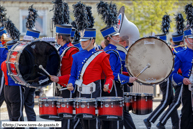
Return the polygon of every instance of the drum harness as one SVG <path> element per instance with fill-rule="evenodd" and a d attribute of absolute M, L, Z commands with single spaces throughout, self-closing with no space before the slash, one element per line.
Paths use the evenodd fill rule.
<path fill-rule="evenodd" d="M 81 69 L 81 71 L 79 75 L 79 79 L 75 81 L 76 86 L 77 84 L 77 89 L 79 92 L 80 93 L 79 96 L 80 98 L 81 93 L 86 94 L 91 94 L 91 99 L 92 97 L 92 93 L 95 92 L 96 88 L 96 84 L 93 82 L 87 85 L 86 85 L 82 83 L 83 81 L 83 76 L 86 70 L 86 69 L 89 65 L 99 54 L 103 52 L 104 51 L 97 51 L 94 53 L 86 60 Z M 90 87 L 90 91 L 86 88 L 89 88 Z"/>
<path fill-rule="evenodd" d="M 112 51 L 115 53 L 116 53 L 116 54 L 120 60 L 121 62 L 122 60 L 119 54 L 116 50 L 111 49 L 104 52 L 107 52 L 105 53 Z M 113 84 L 115 91 L 116 97 L 118 97 L 117 92 L 115 81 L 113 79 Z M 121 65 L 120 73 L 122 73 L 123 69 L 122 64 Z M 118 73 L 118 79 L 121 84 L 121 81 Z M 121 85 L 122 90 L 123 89 L 123 85 Z"/>

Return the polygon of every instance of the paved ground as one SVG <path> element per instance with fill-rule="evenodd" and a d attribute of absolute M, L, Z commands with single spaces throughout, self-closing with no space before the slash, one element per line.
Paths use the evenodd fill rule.
<path fill-rule="evenodd" d="M 143 124 L 143 119 L 147 118 L 149 116 L 147 115 L 136 115 L 130 112 L 131 115 L 133 119 L 137 129 L 146 129 L 144 123 Z M 0 111 L 0 120 L 3 121 L 8 121 L 8 115 L 5 103 L 4 103 L 1 108 Z M 37 120 L 38 121 L 49 121 L 47 120 L 41 119 L 39 116 L 39 109 L 38 105 L 35 105 L 35 109 L 34 107 L 37 117 L 36 116 Z M 160 98 L 155 98 L 153 104 L 153 109 L 154 109 L 158 106 L 160 102 Z M 167 129 L 171 129 L 172 128 L 171 121 L 170 119 L 169 119 L 166 125 L 166 127 Z M 158 124 L 158 119 L 155 123 L 156 124 L 153 124 L 151 129 L 157 129 L 156 126 L 157 122 Z M 180 114 L 181 107 L 179 107 L 178 112 Z M 26 120 L 26 115 L 24 112 L 25 122 Z M 0 129 L 2 129 L 1 125 L 1 121 L 0 124 Z M 37 100 L 36 101 L 37 103 Z"/>

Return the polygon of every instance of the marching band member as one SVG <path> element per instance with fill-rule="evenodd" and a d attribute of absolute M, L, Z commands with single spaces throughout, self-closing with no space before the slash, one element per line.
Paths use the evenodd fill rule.
<path fill-rule="evenodd" d="M 83 94 L 79 93 L 79 97 L 94 98 L 101 97 L 102 92 L 102 88 L 105 92 L 110 92 L 110 90 L 106 87 L 112 87 L 113 79 L 114 79 L 112 70 L 111 70 L 109 62 L 109 55 L 107 54 L 103 51 L 96 51 L 94 47 L 95 40 L 96 36 L 96 29 L 93 28 L 94 24 L 94 20 L 91 13 L 91 7 L 85 7 L 85 5 L 80 2 L 76 3 L 78 4 L 73 5 L 74 7 L 74 15 L 77 16 L 76 19 L 79 23 L 77 27 L 79 31 L 80 29 L 81 39 L 80 37 L 81 46 L 83 50 L 73 55 L 73 63 L 71 71 L 71 75 L 68 84 L 68 89 L 74 92 L 77 86 L 77 88 L 78 92 L 81 87 L 83 91 L 83 89 L 86 88 L 93 87 L 94 91 L 93 90 L 91 94 Z M 82 122 L 81 123 L 84 129 L 88 129 L 92 128 L 93 129 L 97 128 L 98 124 L 96 120 L 96 119 L 92 120 L 82 120 Z M 101 86 L 101 79 L 104 79 L 102 75 L 104 75 L 105 73 L 106 80 L 105 84 Z M 93 19 L 92 21 L 89 21 L 89 26 L 87 21 L 83 21 L 80 19 L 87 19 L 88 16 L 90 18 L 88 19 Z M 87 10 L 87 11 L 86 15 L 84 12 L 79 13 L 79 10 Z M 82 26 L 82 24 L 85 25 L 85 26 Z M 86 26 L 87 28 L 83 28 Z M 76 15 L 79 14 L 78 16 Z"/>
<path fill-rule="evenodd" d="M 4 74 L 5 78 L 5 85 L 4 89 L 5 101 L 7 105 L 7 108 L 10 122 L 11 121 L 23 121 L 23 101 L 24 95 L 23 97 L 24 88 L 20 85 L 15 83 L 15 82 L 8 74 L 6 63 L 6 61 L 5 61 L 1 64 L 1 68 Z M 6 29 L 11 36 L 13 40 L 8 42 L 7 43 L 7 47 L 9 51 L 13 45 L 19 40 L 20 33 L 19 32 L 12 22 L 9 20 L 6 22 L 11 26 L 10 28 L 6 27 Z"/>
<path fill-rule="evenodd" d="M 3 26 L 2 28 L 1 26 L 0 31 L 0 64 L 1 66 L 2 62 L 6 60 L 7 54 L 8 52 L 6 48 L 4 48 L 1 42 L 1 36 L 6 33 L 6 29 L 5 31 Z M 4 94 L 4 75 L 1 69 L 0 70 L 0 80 L 1 78 L 0 83 L 1 81 L 0 88 L 0 108 L 3 103 L 5 99 Z"/>
<path fill-rule="evenodd" d="M 68 84 L 69 82 L 68 86 L 69 90 L 74 91 L 76 87 L 75 87 L 76 82 L 81 81 L 81 86 L 87 85 L 88 86 L 94 83 L 96 85 L 96 89 L 94 93 L 92 93 L 92 95 L 93 98 L 100 97 L 102 93 L 101 88 L 102 90 L 102 87 L 105 92 L 110 92 L 110 90 L 108 89 L 113 86 L 112 85 L 114 77 L 113 78 L 113 73 L 110 66 L 109 61 L 109 55 L 102 51 L 96 51 L 94 47 L 95 40 L 96 36 L 96 30 L 94 29 L 85 29 L 82 33 L 81 39 L 80 39 L 83 50 L 73 56 L 73 63 L 71 71 L 71 75 Z M 85 123 L 85 125 L 84 129 L 88 129 L 92 127 L 93 129 L 96 128 L 95 124 L 96 126 L 95 120 L 90 120 L 91 124 L 91 125 L 89 128 Z M 105 73 L 106 79 L 104 86 L 102 86 L 101 85 L 101 81 L 103 72 Z M 88 62 L 89 62 L 89 64 L 87 68 L 85 69 L 84 73 L 82 73 L 83 71 L 82 67 Z M 85 97 L 89 98 L 92 96 L 91 95 L 81 94 L 81 97 Z M 94 59 L 88 58 L 91 57 L 92 57 L 93 55 Z M 108 88 L 105 87 L 110 87 Z"/>
<path fill-rule="evenodd" d="M 191 81 L 190 83 L 190 78 L 193 76 L 191 72 L 192 72 L 193 51 L 193 36 L 190 29 L 189 29 L 184 32 L 185 40 L 186 44 L 187 42 L 187 49 L 177 53 L 176 56 L 175 61 L 174 70 L 170 76 L 175 87 L 177 87 L 181 89 L 180 92 L 181 95 L 182 93 L 182 103 L 183 107 L 182 108 L 181 121 L 180 128 L 183 129 L 192 129 L 193 127 L 192 119 L 193 121 L 192 112 L 192 108 L 191 91 L 189 91 L 189 89 L 188 85 L 193 83 Z M 178 74 L 178 70 L 180 67 L 182 71 L 182 75 Z"/>
<path fill-rule="evenodd" d="M 192 106 L 192 95 L 191 90 L 192 92 L 193 76 L 192 72 L 193 70 L 192 64 L 193 62 L 193 35 L 192 31 L 193 25 L 193 20 L 191 19 L 193 15 L 191 14 L 193 14 L 192 10 L 193 10 L 192 4 L 188 4 L 185 8 L 185 12 L 187 15 L 187 27 L 185 31 L 184 32 L 184 40 L 187 44 L 187 48 L 177 53 L 176 54 L 175 62 L 174 66 L 174 70 L 170 76 L 171 80 L 175 87 L 178 87 L 183 90 L 179 91 L 182 93 L 182 105 L 183 105 L 181 113 L 180 128 L 183 129 L 192 129 L 193 127 L 193 118 L 192 111 L 193 113 Z M 180 68 L 182 72 L 182 75 L 178 74 L 178 69 Z"/>
<path fill-rule="evenodd" d="M 114 87 L 111 88 L 111 92 L 107 94 L 107 93 L 102 94 L 105 96 L 118 96 L 123 97 L 123 89 L 122 85 L 128 83 L 132 83 L 137 79 L 136 77 L 132 77 L 126 76 L 122 74 L 121 73 L 121 64 L 120 57 L 115 45 L 119 42 L 119 33 L 118 33 L 113 29 L 114 27 L 109 27 L 102 29 L 101 32 L 105 39 L 105 43 L 106 47 L 105 47 L 104 51 L 110 55 L 109 61 L 110 61 L 111 68 L 113 72 L 115 83 Z M 105 33 L 108 35 L 104 35 L 103 31 L 108 32 L 106 31 L 110 31 L 107 33 L 109 34 Z M 115 125 L 111 125 L 114 127 L 108 127 L 111 128 L 116 128 L 116 126 Z M 121 127 L 122 129 L 121 125 L 122 126 L 120 122 L 120 129 Z M 111 31 L 108 30 L 114 30 L 112 31 Z M 133 120 L 131 119 L 130 119 L 131 121 Z M 115 121 L 114 123 L 116 123 Z"/>
<path fill-rule="evenodd" d="M 131 116 L 129 113 L 129 112 L 124 110 L 124 120 L 123 118 L 125 129 L 134 129 L 136 128 Z M 125 66 L 125 63 L 126 55 L 124 51 L 118 50 L 118 51 L 120 55 L 122 66 L 122 73 L 127 76 L 129 76 L 129 75 Z M 120 37 L 119 44 L 123 45 L 124 48 L 125 46 L 125 48 L 129 46 L 129 40 L 128 42 L 127 38 L 123 37 Z M 130 92 L 130 88 L 131 87 L 128 87 L 133 85 L 133 83 L 127 83 L 125 84 L 124 85 L 124 92 Z"/>
<path fill-rule="evenodd" d="M 152 128 L 151 127 L 151 122 L 154 123 L 161 114 L 167 107 L 168 105 L 172 106 L 174 104 L 172 103 L 175 99 L 176 104 L 178 104 L 174 106 L 179 107 L 179 100 L 176 102 L 177 101 L 176 98 L 178 98 L 178 96 L 177 95 L 174 99 L 173 92 L 173 89 L 171 83 L 171 81 L 168 77 L 167 81 L 163 82 L 160 84 L 159 85 L 161 92 L 162 90 L 163 97 L 161 102 L 155 110 L 151 113 L 147 119 L 144 119 L 144 122 L 147 128 L 148 129 Z M 168 114 L 166 111 L 164 116 L 163 114 L 162 116 L 159 123 L 156 125 L 158 129 L 165 129 L 165 127 L 164 126 L 168 119 L 171 117 L 173 129 L 178 129 L 179 121 L 177 110 L 177 108 L 172 108 L 171 112 L 168 112 L 171 114 Z M 163 28 L 163 33 L 165 34 L 155 35 L 160 39 L 161 39 L 166 42 L 167 41 L 167 37 L 166 35 L 168 32 L 169 27 L 167 26 L 163 26 L 167 24 L 168 26 L 170 23 L 169 15 L 164 15 L 162 25 L 164 29 Z M 166 116 L 167 118 L 167 119 L 165 118 Z M 166 115 L 167 113 L 168 115 Z"/>
<path fill-rule="evenodd" d="M 61 65 L 60 72 L 59 76 L 53 76 L 53 74 L 50 78 L 53 82 L 57 83 L 55 96 L 61 96 L 64 98 L 72 98 L 76 95 L 74 94 L 72 94 L 69 90 L 65 90 L 59 91 L 59 89 L 61 89 L 67 86 L 70 75 L 71 68 L 73 60 L 72 55 L 73 55 L 79 51 L 78 48 L 74 47 L 74 46 L 71 42 L 71 35 L 72 27 L 69 23 L 69 15 L 68 10 L 66 10 L 62 13 L 65 13 L 65 21 L 59 21 L 62 23 L 62 22 L 66 24 L 59 24 L 55 20 L 56 28 L 56 39 L 58 44 L 62 46 L 59 48 L 59 52 L 61 60 Z M 65 129 L 70 127 L 70 129 L 73 128 L 73 124 L 74 124 L 72 120 L 64 119 L 62 121 L 62 129 Z M 53 3 L 55 3 L 55 8 L 59 8 L 62 10 L 64 10 L 62 4 L 63 4 L 62 0 L 57 0 Z M 60 19 L 60 16 L 57 17 L 56 13 L 54 17 Z M 68 7 L 67 3 L 64 3 L 66 7 L 67 5 Z M 61 13 L 60 11 L 59 13 Z"/>
<path fill-rule="evenodd" d="M 102 34 L 105 40 L 104 41 L 106 48 L 105 46 L 104 51 L 110 55 L 109 61 L 111 66 L 112 72 L 113 70 L 114 80 L 115 82 L 113 87 L 110 90 L 112 91 L 109 93 L 103 93 L 103 96 L 116 96 L 123 97 L 123 86 L 121 85 L 128 83 L 132 83 L 137 79 L 136 77 L 132 77 L 126 76 L 122 74 L 121 65 L 121 61 L 120 56 L 116 48 L 116 46 L 119 42 L 119 34 L 114 26 L 117 24 L 117 17 L 107 16 L 112 18 L 109 19 L 105 18 L 108 13 L 111 10 L 105 10 L 110 7 L 107 6 L 117 7 L 113 4 L 108 5 L 108 4 L 101 1 L 97 6 L 98 12 L 100 14 L 102 14 L 103 19 L 106 24 L 107 22 L 107 27 L 103 28 L 101 31 Z M 103 128 L 107 129 L 110 128 L 110 129 L 117 128 L 118 125 L 120 129 L 124 128 L 123 127 L 123 121 L 120 121 L 120 123 L 116 122 L 105 122 L 107 121 L 103 122 Z M 114 12 L 113 16 L 117 16 L 117 12 L 111 11 Z M 133 123 L 132 121 L 132 119 L 130 119 L 131 123 Z M 136 126 L 132 127 L 135 128 L 135 127 Z M 105 11 L 106 13 L 104 13 Z M 110 127 L 109 125 L 110 123 Z M 135 124 L 131 124 L 133 125 Z M 125 113 L 124 114 L 125 116 Z"/>
<path fill-rule="evenodd" d="M 181 85 L 179 86 L 174 86 L 175 92 L 175 96 L 172 101 L 172 102 L 169 107 L 161 117 L 159 120 L 158 126 L 161 128 L 161 127 L 165 127 L 163 126 L 165 125 L 167 121 L 170 117 L 170 115 L 172 119 L 173 129 L 179 129 L 179 119 L 177 111 L 177 109 L 180 105 L 181 103 L 182 87 Z M 178 14 L 176 17 L 177 28 L 177 32 L 172 34 L 172 38 L 175 45 L 176 44 L 174 48 L 173 47 L 173 51 L 175 55 L 179 52 L 183 50 L 184 50 L 184 48 L 179 46 L 178 48 L 177 45 L 184 44 L 183 39 L 183 32 L 184 26 L 183 24 L 184 20 L 182 14 Z M 178 72 L 180 75 L 181 73 L 181 69 L 179 69 Z M 180 70 L 180 73 L 179 71 Z"/>
<path fill-rule="evenodd" d="M 25 111 L 27 118 L 28 121 L 36 121 L 36 114 L 34 110 L 34 100 L 35 90 L 37 89 L 33 88 L 25 87 L 24 98 L 24 103 Z M 34 38 L 39 38 L 40 32 L 36 30 L 33 30 L 32 27 L 35 26 L 35 21 L 37 16 L 37 12 L 33 7 L 33 5 L 28 8 L 29 14 L 27 18 L 26 27 L 27 29 L 28 27 L 26 34 L 28 36 L 30 36 Z M 32 127 L 29 128 L 32 129 L 38 129 L 34 127 Z M 32 22 L 31 21 L 33 19 L 35 20 Z M 32 23 L 34 24 L 29 24 Z M 24 39 L 25 41 L 25 38 Z"/>
<path fill-rule="evenodd" d="M 74 47 L 70 40 L 70 38 L 71 30 L 72 26 L 68 24 L 64 24 L 62 25 L 56 25 L 56 35 L 57 43 L 62 46 L 59 49 L 61 59 L 61 63 L 60 76 L 51 76 L 50 80 L 51 79 L 54 82 L 60 84 L 61 86 L 58 85 L 59 89 L 57 88 L 56 95 L 58 96 L 62 96 L 64 98 L 70 98 L 74 97 L 74 93 L 73 95 L 67 90 L 58 91 L 63 87 L 66 87 L 70 76 L 70 73 L 73 60 L 72 55 L 73 55 L 79 51 L 78 48 Z M 68 120 L 64 118 L 62 128 L 67 128 L 68 124 L 67 126 Z M 72 127 L 72 119 L 70 123 L 71 129 Z"/>

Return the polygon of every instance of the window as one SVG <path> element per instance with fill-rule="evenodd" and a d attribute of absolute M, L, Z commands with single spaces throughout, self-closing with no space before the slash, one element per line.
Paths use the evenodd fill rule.
<path fill-rule="evenodd" d="M 38 16 L 35 23 L 35 29 L 38 31 L 40 31 L 40 35 L 46 35 L 46 23 L 47 25 L 46 20 L 46 10 L 37 10 L 38 12 Z M 20 31 L 22 35 L 25 35 L 27 30 L 26 25 L 27 19 L 26 19 L 28 15 L 28 10 L 20 10 Z"/>

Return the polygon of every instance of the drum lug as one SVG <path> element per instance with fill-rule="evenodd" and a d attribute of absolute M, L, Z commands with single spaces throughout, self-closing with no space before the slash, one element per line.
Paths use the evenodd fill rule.
<path fill-rule="evenodd" d="M 42 102 L 39 102 L 39 107 L 42 107 Z"/>
<path fill-rule="evenodd" d="M 54 102 L 52 102 L 52 107 L 54 107 Z"/>
<path fill-rule="evenodd" d="M 97 108 L 97 102 L 95 102 L 95 108 Z"/>
<path fill-rule="evenodd" d="M 122 107 L 122 101 L 120 101 L 120 107 Z"/>
<path fill-rule="evenodd" d="M 146 99 L 147 102 L 147 96 L 145 97 Z"/>
<path fill-rule="evenodd" d="M 111 106 L 113 109 L 113 102 L 111 102 Z"/>
<path fill-rule="evenodd" d="M 79 108 L 78 103 L 76 103 L 77 107 L 75 108 Z"/>
<path fill-rule="evenodd" d="M 101 108 L 103 108 L 103 102 L 101 102 Z"/>
<path fill-rule="evenodd" d="M 87 103 L 87 108 L 89 108 L 89 103 Z"/>
<path fill-rule="evenodd" d="M 136 101 L 136 96 L 134 96 L 134 101 Z"/>
<path fill-rule="evenodd" d="M 69 104 L 70 103 L 67 103 L 67 109 Z"/>
<path fill-rule="evenodd" d="M 45 102 L 45 107 L 48 107 L 50 105 L 46 103 Z"/>

